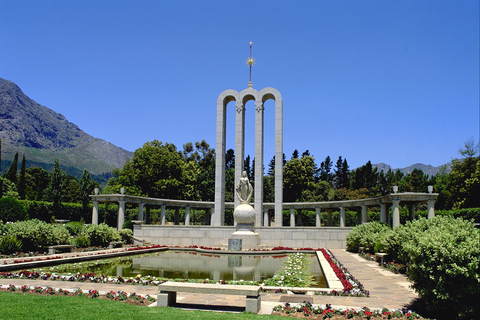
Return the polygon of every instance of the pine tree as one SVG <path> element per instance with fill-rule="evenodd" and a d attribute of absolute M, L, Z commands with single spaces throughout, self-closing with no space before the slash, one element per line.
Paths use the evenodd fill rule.
<path fill-rule="evenodd" d="M 25 155 L 24 153 L 22 160 L 21 168 L 18 182 L 17 187 L 17 189 L 19 196 L 21 200 L 25 200 L 26 192 L 26 168 L 25 159 Z"/>
<path fill-rule="evenodd" d="M 16 152 L 12 163 L 8 170 L 4 175 L 3 178 L 10 180 L 12 183 L 16 184 L 17 176 L 18 158 L 18 152 Z"/>
<path fill-rule="evenodd" d="M 244 172 L 245 170 L 250 181 L 251 179 L 252 181 L 252 173 L 250 165 L 250 156 L 248 155 L 245 160 L 244 163 Z"/>
<path fill-rule="evenodd" d="M 82 177 L 79 182 L 80 186 L 80 196 L 83 208 L 84 213 L 87 213 L 88 209 L 88 204 L 90 200 L 89 194 L 90 195 L 91 195 L 94 187 L 93 182 L 91 179 L 91 175 L 87 169 L 84 169 Z"/>
<path fill-rule="evenodd" d="M 60 206 L 63 200 L 64 196 L 64 182 L 66 177 L 66 173 L 62 171 L 57 157 L 54 161 L 54 166 L 52 170 L 49 175 L 48 197 L 53 203 L 53 207 L 54 215 L 58 215 L 60 211 Z"/>

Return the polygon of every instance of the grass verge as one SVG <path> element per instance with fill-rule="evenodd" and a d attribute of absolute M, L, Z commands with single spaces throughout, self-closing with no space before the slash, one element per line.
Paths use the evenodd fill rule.
<path fill-rule="evenodd" d="M 207 311 L 197 311 L 183 310 L 176 308 L 163 308 L 135 306 L 107 300 L 93 299 L 85 297 L 51 296 L 44 296 L 28 294 L 0 292 L 0 305 L 2 310 L 0 313 L 0 319 L 16 320 L 17 319 L 54 319 L 58 320 L 65 319 L 102 319 L 106 320 L 113 319 L 146 319 L 201 319 L 209 320 L 224 319 L 285 319 L 283 317 L 268 315 L 260 315 L 245 313 L 222 313 Z"/>

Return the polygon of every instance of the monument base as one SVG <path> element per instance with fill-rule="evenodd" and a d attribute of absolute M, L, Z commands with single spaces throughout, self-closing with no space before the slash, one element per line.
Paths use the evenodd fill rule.
<path fill-rule="evenodd" d="M 260 236 L 256 233 L 255 232 L 240 230 L 242 231 L 237 231 L 233 233 L 229 239 L 229 243 L 231 238 L 232 239 L 241 239 L 241 248 L 244 249 L 254 249 L 259 247 L 260 243 Z"/>

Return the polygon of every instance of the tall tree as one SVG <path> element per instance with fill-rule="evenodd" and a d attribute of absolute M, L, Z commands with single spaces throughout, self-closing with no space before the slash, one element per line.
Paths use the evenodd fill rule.
<path fill-rule="evenodd" d="M 82 176 L 79 182 L 80 190 L 80 199 L 82 203 L 82 208 L 85 215 L 88 211 L 88 205 L 90 201 L 90 195 L 93 194 L 94 184 L 91 178 L 90 172 L 86 169 L 84 169 L 83 172 Z"/>
<path fill-rule="evenodd" d="M 299 157 L 299 153 L 297 149 L 295 149 L 292 154 L 292 157 L 290 158 L 294 159 L 298 159 Z"/>
<path fill-rule="evenodd" d="M 244 161 L 244 172 L 245 170 L 250 181 L 252 180 L 252 173 L 250 163 L 250 157 L 248 154 L 246 158 Z"/>
<path fill-rule="evenodd" d="M 331 168 L 332 170 L 333 163 L 330 157 L 331 156 L 327 156 L 323 162 L 321 162 L 321 163 L 319 171 L 319 177 L 321 181 L 325 181 L 331 184 L 333 181 L 333 175 L 331 172 Z"/>
<path fill-rule="evenodd" d="M 132 161 L 122 170 L 125 175 L 132 175 L 131 183 L 144 194 L 152 197 L 176 199 L 181 192 L 182 186 L 182 175 L 183 161 L 181 153 L 177 151 L 175 144 L 165 143 L 164 145 L 161 141 L 155 140 L 154 141 L 145 143 L 142 148 L 137 149 L 134 154 Z"/>
<path fill-rule="evenodd" d="M 343 163 L 344 163 L 341 156 L 338 158 L 335 165 L 334 176 L 333 180 L 335 189 L 345 188 L 344 176 L 343 173 L 344 173 L 343 168 Z"/>
<path fill-rule="evenodd" d="M 16 185 L 17 181 L 17 177 L 18 159 L 18 152 L 16 152 L 16 153 L 13 160 L 11 165 L 3 177 L 9 180 Z"/>
<path fill-rule="evenodd" d="M 48 186 L 49 181 L 48 176 L 48 172 L 40 167 L 31 167 L 26 170 L 26 181 L 29 181 L 26 185 L 26 200 L 40 201 L 44 200 L 44 193 Z"/>
<path fill-rule="evenodd" d="M 54 216 L 57 216 L 60 212 L 60 207 L 64 197 L 64 182 L 66 178 L 66 173 L 62 171 L 59 162 L 58 158 L 55 158 L 53 168 L 49 174 L 49 184 L 47 190 L 48 200 L 53 201 L 53 206 Z"/>
<path fill-rule="evenodd" d="M 346 157 L 343 161 L 342 168 L 342 181 L 343 183 L 342 188 L 349 188 L 350 182 L 350 172 L 348 163 Z"/>
<path fill-rule="evenodd" d="M 232 168 L 234 168 L 235 164 L 235 157 L 234 150 L 232 149 L 228 149 L 226 153 L 225 164 L 226 168 L 224 169 L 228 170 Z"/>
<path fill-rule="evenodd" d="M 19 194 L 19 196 L 21 200 L 25 200 L 26 194 L 26 169 L 25 158 L 25 154 L 23 154 L 20 173 L 17 186 L 17 190 Z"/>

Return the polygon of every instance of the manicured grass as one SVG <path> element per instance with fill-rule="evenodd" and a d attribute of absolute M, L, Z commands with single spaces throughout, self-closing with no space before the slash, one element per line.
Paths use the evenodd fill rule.
<path fill-rule="evenodd" d="M 127 319 L 132 320 L 139 319 L 203 319 L 207 320 L 214 319 L 285 319 L 284 317 L 243 313 L 224 313 L 205 311 L 189 311 L 176 308 L 163 308 L 128 305 L 120 302 L 82 297 L 72 297 L 55 295 L 49 296 L 43 296 L 31 294 L 0 292 L 0 319 L 16 320 L 31 319 L 54 319 L 58 320 L 63 319 L 103 319 L 107 320 L 112 319 Z"/>

